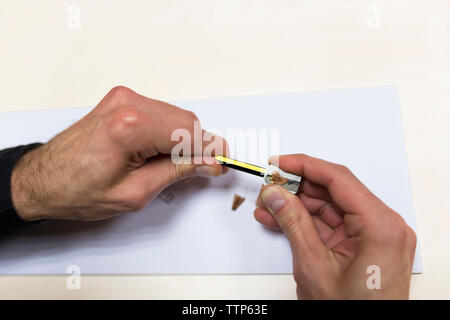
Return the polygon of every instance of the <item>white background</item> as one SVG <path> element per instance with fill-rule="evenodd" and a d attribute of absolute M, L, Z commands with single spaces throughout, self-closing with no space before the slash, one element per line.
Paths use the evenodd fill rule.
<path fill-rule="evenodd" d="M 173 100 L 313 90 L 373 85 L 394 85 L 399 88 L 409 165 L 425 273 L 413 276 L 411 298 L 450 298 L 449 198 L 450 192 L 450 131 L 448 127 L 450 115 L 450 1 L 297 1 L 293 0 L 173 1 L 2 1 L 0 8 L 0 110 L 18 110 L 95 105 L 112 86 L 124 84 L 145 95 L 164 100 Z M 82 278 L 82 290 L 67 291 L 64 276 L 0 276 L 0 298 L 295 298 L 295 284 L 290 276 L 131 276 L 91 276 Z M 66 9 L 75 3 L 81 11 L 80 29 L 70 15 L 77 10 Z"/>

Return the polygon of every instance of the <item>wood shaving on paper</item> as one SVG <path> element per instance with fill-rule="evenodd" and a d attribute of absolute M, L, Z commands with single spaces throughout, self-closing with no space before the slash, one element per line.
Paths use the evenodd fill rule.
<path fill-rule="evenodd" d="M 236 194 L 235 193 L 233 200 L 232 206 L 232 210 L 234 211 L 244 202 L 245 198 L 240 196 Z"/>

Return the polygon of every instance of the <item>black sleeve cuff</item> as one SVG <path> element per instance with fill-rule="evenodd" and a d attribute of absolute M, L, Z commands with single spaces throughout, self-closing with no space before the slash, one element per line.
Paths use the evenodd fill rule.
<path fill-rule="evenodd" d="M 2 150 L 0 150 L 0 233 L 15 231 L 31 223 L 26 222 L 21 219 L 14 208 L 11 197 L 11 176 L 15 165 L 22 155 L 43 144 L 35 143 L 34 144 L 24 145 Z"/>

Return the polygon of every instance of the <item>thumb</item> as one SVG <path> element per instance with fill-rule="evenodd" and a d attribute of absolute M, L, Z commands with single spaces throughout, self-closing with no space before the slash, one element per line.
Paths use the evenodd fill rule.
<path fill-rule="evenodd" d="M 264 205 L 273 216 L 279 225 L 286 234 L 290 243 L 294 257 L 309 252 L 316 254 L 325 253 L 326 248 L 319 236 L 310 214 L 305 207 L 297 195 L 291 193 L 279 185 L 272 184 L 264 187 L 261 192 L 261 199 Z"/>
<path fill-rule="evenodd" d="M 189 178 L 197 176 L 204 177 L 217 177 L 224 173 L 224 167 L 219 164 L 180 164 L 178 165 L 171 163 L 172 169 L 171 169 L 174 173 L 170 178 L 168 183 L 173 183 Z"/>
<path fill-rule="evenodd" d="M 139 169 L 142 177 L 142 175 L 150 175 L 152 183 L 152 188 L 159 190 L 163 189 L 169 185 L 195 176 L 212 177 L 216 177 L 226 172 L 223 166 L 216 162 L 212 162 L 206 159 L 198 164 L 177 164 L 172 161 L 170 157 L 160 157 L 151 161 L 143 167 Z"/>

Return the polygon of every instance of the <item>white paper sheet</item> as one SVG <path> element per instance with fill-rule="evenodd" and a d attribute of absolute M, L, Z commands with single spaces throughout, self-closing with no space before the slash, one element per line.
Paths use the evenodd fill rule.
<path fill-rule="evenodd" d="M 187 274 L 210 273 L 222 274 L 237 273 L 291 273 L 291 252 L 284 235 L 265 229 L 253 219 L 254 202 L 261 184 L 260 178 L 232 170 L 226 175 L 216 179 L 197 178 L 191 183 L 172 186 L 168 191 L 175 197 L 169 205 L 159 197 L 141 212 L 128 214 L 104 222 L 49 221 L 20 232 L 0 237 L 0 274 L 52 274 L 65 273 L 68 265 L 79 265 L 82 273 L 107 274 Z M 416 229 L 397 91 L 393 86 L 342 90 L 187 101 L 174 103 L 195 112 L 206 129 L 218 129 L 225 133 L 225 128 L 260 129 L 280 128 L 280 153 L 305 153 L 347 165 L 369 188 L 390 206 L 401 214 L 412 228 Z M 88 112 L 91 108 L 0 113 L 0 148 L 40 141 L 46 141 Z M 247 198 L 236 212 L 230 209 L 235 192 Z M 413 272 L 422 272 L 420 250 L 417 250 Z M 268 157 L 272 150 L 267 150 Z"/>

